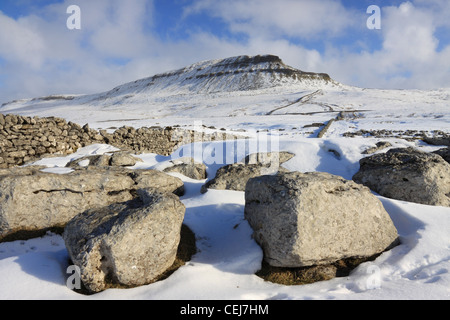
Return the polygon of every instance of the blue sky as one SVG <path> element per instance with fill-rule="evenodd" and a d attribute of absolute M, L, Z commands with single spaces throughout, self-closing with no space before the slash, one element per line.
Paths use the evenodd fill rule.
<path fill-rule="evenodd" d="M 108 90 L 117 85 L 200 61 L 238 55 L 277 54 L 288 64 L 305 71 L 325 72 L 341 82 L 362 87 L 431 89 L 450 86 L 450 1 L 444 0 L 340 0 L 125 0 L 0 0 L 0 103 L 14 99 L 61 93 L 92 93 Z M 80 7 L 81 30 L 67 30 L 67 7 L 74 4 Z M 381 8 L 381 30 L 369 30 L 365 24 L 370 15 L 366 11 L 371 4 Z"/>

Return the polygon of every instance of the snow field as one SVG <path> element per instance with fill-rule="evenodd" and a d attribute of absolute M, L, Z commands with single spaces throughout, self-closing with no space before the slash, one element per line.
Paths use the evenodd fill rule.
<path fill-rule="evenodd" d="M 361 264 L 347 277 L 301 286 L 286 286 L 265 282 L 253 274 L 260 268 L 263 255 L 262 250 L 251 237 L 252 230 L 244 218 L 245 197 L 243 192 L 210 190 L 205 194 L 200 194 L 200 189 L 206 180 L 198 181 L 173 173 L 185 182 L 186 193 L 181 199 L 186 206 L 185 222 L 196 234 L 198 252 L 193 259 L 165 280 L 154 284 L 126 290 L 111 289 L 92 296 L 79 295 L 66 286 L 69 257 L 63 241 L 59 235 L 49 234 L 41 238 L 0 244 L 0 299 L 67 299 L 71 300 L 124 299 L 212 300 L 311 299 L 359 300 L 370 299 L 450 299 L 450 208 L 427 206 L 379 197 L 398 230 L 402 244 L 383 254 L 374 261 Z M 297 155 L 284 165 L 287 169 L 302 171 L 322 171 L 340 175 L 349 180 L 357 172 L 361 151 L 375 144 L 379 139 L 355 138 L 306 139 L 293 136 L 281 136 L 279 143 L 280 150 L 293 152 Z M 69 161 L 86 155 L 107 153 L 117 149 L 104 145 L 94 145 L 80 150 L 75 154 L 65 157 L 44 159 L 36 163 L 48 166 L 47 171 L 63 174 L 67 172 L 63 167 Z M 133 168 L 163 168 L 171 157 L 163 157 L 153 154 L 138 155 L 143 160 Z M 389 139 L 394 147 L 414 145 L 430 152 L 435 147 L 423 146 L 398 139 Z M 203 142 L 203 150 L 210 150 L 225 142 Z M 226 163 L 208 165 L 209 178 L 213 177 L 217 169 Z M 178 151 L 173 158 L 179 157 L 182 153 Z"/>

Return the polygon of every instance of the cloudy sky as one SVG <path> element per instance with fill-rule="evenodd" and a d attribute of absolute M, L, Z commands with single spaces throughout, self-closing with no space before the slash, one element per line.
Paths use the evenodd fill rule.
<path fill-rule="evenodd" d="M 0 0 L 0 103 L 21 98 L 29 98 L 62 93 L 94 93 L 108 90 L 118 85 L 191 64 L 199 61 L 241 55 L 272 54 L 279 55 L 285 63 L 305 71 L 325 72 L 338 81 L 355 86 L 377 88 L 406 88 L 429 89 L 450 87 L 450 1 L 446 0 L 339 0 L 94 0 Z M 80 29 L 69 30 L 66 20 L 73 21 L 66 8 L 76 4 L 80 9 Z M 367 10 L 373 4 L 381 9 L 380 19 L 381 29 L 369 29 L 366 22 L 373 17 Z"/>

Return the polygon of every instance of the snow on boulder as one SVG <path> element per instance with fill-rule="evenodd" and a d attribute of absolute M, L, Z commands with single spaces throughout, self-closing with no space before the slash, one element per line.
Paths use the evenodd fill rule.
<path fill-rule="evenodd" d="M 444 206 L 450 207 L 450 164 L 437 154 L 422 152 L 412 148 L 398 148 L 389 150 L 388 152 L 367 157 L 360 160 L 360 170 L 353 176 L 353 180 L 368 187 L 383 196 L 394 199 L 429 205 Z"/>
<path fill-rule="evenodd" d="M 118 203 L 105 207 L 86 211 L 76 216 L 67 224 L 63 235 L 66 246 L 73 263 L 80 268 L 81 280 L 88 291 L 95 293 L 102 291 L 111 286 L 118 287 L 133 287 L 148 284 L 154 281 L 174 263 L 180 241 L 182 224 L 185 213 L 185 207 L 175 195 L 168 193 L 159 193 L 151 189 L 138 189 L 139 198 L 126 203 Z"/>
<path fill-rule="evenodd" d="M 268 176 L 262 176 L 249 179 L 245 192 L 245 217 L 253 229 L 255 239 L 263 249 L 266 262 L 275 267 L 302 267 L 329 264 L 345 258 L 368 258 L 380 253 L 396 244 L 398 237 L 397 231 L 390 217 L 379 200 L 366 187 L 340 177 L 326 173 L 317 172 L 311 173 L 291 172 Z"/>

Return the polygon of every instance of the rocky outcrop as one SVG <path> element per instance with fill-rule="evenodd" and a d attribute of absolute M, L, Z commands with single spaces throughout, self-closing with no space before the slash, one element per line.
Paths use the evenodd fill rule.
<path fill-rule="evenodd" d="M 73 263 L 80 268 L 81 278 L 84 285 L 89 291 L 94 293 L 102 291 L 111 286 L 116 287 L 133 287 L 152 283 L 174 263 L 180 241 L 180 234 L 185 212 L 185 207 L 174 194 L 156 192 L 152 189 L 138 189 L 139 197 L 135 200 L 123 203 L 118 203 L 105 207 L 88 210 L 74 217 L 66 226 L 63 236 L 70 256 Z"/>
<path fill-rule="evenodd" d="M 143 161 L 140 159 L 135 157 L 128 152 L 119 151 L 121 152 L 115 152 L 111 155 L 107 154 L 97 155 L 91 155 L 75 159 L 67 163 L 66 167 L 72 168 L 87 167 L 106 167 L 110 166 L 125 167 L 132 167 L 137 163 Z"/>
<path fill-rule="evenodd" d="M 423 140 L 425 142 L 432 145 L 441 146 L 445 146 L 450 147 L 450 136 L 448 133 L 440 132 L 437 129 L 438 132 L 432 137 L 424 137 Z"/>
<path fill-rule="evenodd" d="M 263 247 L 265 261 L 275 267 L 300 267 L 329 264 L 342 259 L 370 257 L 382 252 L 396 243 L 398 239 L 397 230 L 380 201 L 366 187 L 327 173 L 308 173 L 292 172 L 253 178 L 248 181 L 245 192 L 245 217 L 254 231 L 254 239 Z"/>
<path fill-rule="evenodd" d="M 379 194 L 386 197 L 401 200 L 423 204 L 441 206 L 450 206 L 450 164 L 437 154 L 421 152 L 412 148 L 400 148 L 398 149 L 392 149 L 385 153 L 373 155 L 360 160 L 360 170 L 354 175 L 353 180 L 368 187 Z"/>
<path fill-rule="evenodd" d="M 66 164 L 66 167 L 71 168 L 77 168 L 84 167 L 82 168 L 91 167 L 106 167 L 111 166 L 111 155 L 105 154 L 101 154 L 103 155 L 92 155 L 86 156 L 70 161 Z"/>
<path fill-rule="evenodd" d="M 137 162 L 141 162 L 143 161 L 133 156 L 128 152 L 114 152 L 111 157 L 110 164 L 111 166 L 115 166 L 130 167 L 136 165 Z"/>
<path fill-rule="evenodd" d="M 257 153 L 249 155 L 240 162 L 221 167 L 217 172 L 215 178 L 214 178 L 203 185 L 201 191 L 203 193 L 207 192 L 207 189 L 227 190 L 244 191 L 248 180 L 255 177 L 263 175 L 274 174 L 289 171 L 281 166 L 281 165 L 291 159 L 294 155 L 288 152 L 271 152 L 269 153 Z"/>
<path fill-rule="evenodd" d="M 448 148 L 443 148 L 433 152 L 433 153 L 441 156 L 446 162 L 450 163 L 450 147 L 446 147 Z"/>
<path fill-rule="evenodd" d="M 155 170 L 130 170 L 118 167 L 78 169 L 68 174 L 57 174 L 42 172 L 38 166 L 0 170 L 0 241 L 4 241 L 11 237 L 26 238 L 47 229 L 64 227 L 66 223 L 76 215 L 88 209 L 106 206 L 110 204 L 132 200 L 136 195 L 136 190 L 143 188 L 152 188 L 157 189 L 161 192 L 171 192 L 182 195 L 183 189 L 183 182 L 179 179 Z"/>
<path fill-rule="evenodd" d="M 92 100 L 108 100 L 108 103 L 124 103 L 129 97 L 142 92 L 150 95 L 156 93 L 161 96 L 184 93 L 189 94 L 197 94 L 240 91 L 258 90 L 281 86 L 287 83 L 296 84 L 313 83 L 318 85 L 337 84 L 328 74 L 323 73 L 305 72 L 285 64 L 280 57 L 272 55 L 264 55 L 250 56 L 243 55 L 223 59 L 203 61 L 185 67 L 180 69 L 155 75 L 150 77 L 134 81 L 117 87 L 107 92 L 93 96 Z"/>
<path fill-rule="evenodd" d="M 251 178 L 259 176 L 266 174 L 276 174 L 280 169 L 277 167 L 273 168 L 269 165 L 263 165 L 257 164 L 247 165 L 240 163 L 234 163 L 236 164 L 227 165 L 219 169 L 216 174 L 216 177 L 208 182 L 202 186 L 201 191 L 202 193 L 206 193 L 208 189 L 225 190 L 244 191 L 248 180 Z"/>
<path fill-rule="evenodd" d="M 176 172 L 195 180 L 203 180 L 207 178 L 207 174 L 206 165 L 202 163 L 195 162 L 193 158 L 184 157 L 179 159 L 169 161 L 171 165 L 163 170 L 165 173 L 172 172 Z"/>
<path fill-rule="evenodd" d="M 372 154 L 384 149 L 391 147 L 392 145 L 390 142 L 386 141 L 380 141 L 379 143 L 378 141 L 374 147 L 371 147 L 363 151 L 362 154 Z"/>

